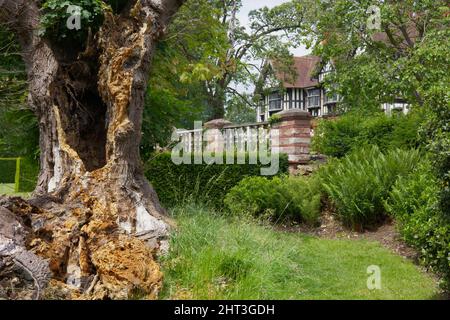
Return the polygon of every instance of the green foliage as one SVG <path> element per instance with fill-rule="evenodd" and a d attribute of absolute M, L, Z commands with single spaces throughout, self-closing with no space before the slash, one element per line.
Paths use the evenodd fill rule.
<path fill-rule="evenodd" d="M 450 63 L 450 56 L 447 43 L 450 36 L 450 30 L 448 24 L 450 19 L 447 15 L 447 27 L 433 32 L 424 42 L 411 62 L 412 72 L 420 72 L 427 71 L 420 83 L 420 91 L 424 98 L 424 105 L 427 111 L 425 124 L 422 129 L 421 134 L 421 141 L 427 144 L 427 149 L 431 155 L 431 158 L 439 187 L 439 204 L 441 211 L 450 216 L 450 74 L 447 70 Z"/>
<path fill-rule="evenodd" d="M 20 179 L 19 188 L 19 192 L 25 193 L 34 191 L 36 185 L 39 172 L 39 163 L 38 159 L 25 157 L 26 158 L 21 158 Z"/>
<path fill-rule="evenodd" d="M 11 183 L 15 183 L 16 167 L 16 160 L 6 160 L 0 159 L 0 183 L 6 183 L 10 184 Z"/>
<path fill-rule="evenodd" d="M 154 86 L 151 84 L 148 89 L 146 96 L 143 117 L 141 149 L 141 154 L 144 159 L 148 159 L 155 150 L 155 146 L 165 147 L 170 145 L 172 135 L 174 128 L 178 128 L 193 129 L 194 121 L 202 118 L 202 104 L 195 97 L 185 98 L 178 96 L 175 92 L 170 89 L 170 85 L 161 88 L 161 84 Z"/>
<path fill-rule="evenodd" d="M 398 178 L 409 174 L 416 166 L 420 159 L 420 153 L 416 150 L 392 150 L 384 154 L 376 147 L 359 149 L 340 160 L 335 159 L 329 164 L 321 169 L 320 174 L 323 187 L 328 196 L 337 209 L 337 213 L 344 223 L 354 228 L 371 226 L 380 222 L 385 217 L 385 211 L 383 201 L 388 198 L 390 190 Z"/>
<path fill-rule="evenodd" d="M 350 152 L 358 140 L 358 137 L 361 131 L 361 117 L 353 115 L 345 115 L 335 120 L 329 120 L 323 119 L 319 121 L 319 124 L 314 133 L 312 144 L 314 150 L 326 155 L 339 158 L 344 156 Z"/>
<path fill-rule="evenodd" d="M 276 177 L 272 179 L 268 179 L 264 177 L 249 177 L 244 179 L 236 186 L 232 188 L 225 198 L 225 204 L 230 211 L 236 215 L 249 214 L 253 216 L 267 216 L 273 219 L 279 219 L 285 217 L 296 218 L 312 225 L 316 223 L 320 215 L 321 201 L 320 182 L 315 178 L 310 178 Z"/>
<path fill-rule="evenodd" d="M 42 5 L 43 14 L 41 20 L 41 35 L 50 39 L 56 43 L 70 45 L 76 44 L 80 46 L 84 46 L 90 30 L 93 34 L 98 30 L 103 22 L 104 16 L 104 12 L 107 8 L 105 2 L 98 0 L 67 0 L 63 1 L 59 0 L 47 0 Z M 67 26 L 67 20 L 71 17 L 72 13 L 68 11 L 69 6 L 77 6 L 81 8 L 80 14 L 81 28 L 78 30 L 70 30 Z M 114 1 L 114 5 L 118 5 L 120 1 Z"/>
<path fill-rule="evenodd" d="M 185 106 L 190 108 L 194 114 L 198 114 L 196 120 L 210 121 L 210 96 L 206 89 L 223 76 L 225 65 L 222 63 L 229 47 L 225 25 L 221 25 L 220 14 L 220 9 L 215 6 L 218 1 L 200 0 L 189 0 L 181 7 L 168 27 L 167 34 L 157 46 L 149 85 L 152 91 L 152 99 L 160 99 L 159 95 L 166 95 L 179 102 L 172 106 L 165 105 L 164 108 L 171 109 L 181 117 L 186 113 L 189 120 L 191 117 L 190 112 L 185 110 Z M 189 129 L 194 123 L 182 124 L 176 125 Z M 150 113 L 157 111 L 149 104 Z M 163 124 L 167 118 L 157 121 Z"/>
<path fill-rule="evenodd" d="M 424 163 L 411 174 L 405 177 L 398 179 L 390 194 L 389 199 L 385 202 L 386 210 L 396 219 L 401 234 L 404 240 L 410 245 L 416 248 L 420 254 L 420 259 L 423 264 L 429 267 L 442 277 L 442 285 L 448 291 L 450 291 L 450 222 L 449 218 L 445 216 L 438 206 L 439 198 L 439 186 L 436 178 L 429 163 Z"/>
<path fill-rule="evenodd" d="M 253 11 L 249 15 L 249 28 L 244 28 L 238 19 L 242 4 L 242 0 L 188 0 L 179 10 L 168 29 L 167 37 L 163 41 L 161 52 L 156 52 L 155 64 L 164 65 L 169 72 L 154 73 L 155 83 L 181 81 L 181 86 L 173 87 L 177 96 L 185 96 L 185 90 L 190 91 L 189 97 L 205 97 L 207 111 L 205 115 L 208 120 L 224 117 L 225 106 L 230 120 L 241 122 L 254 121 L 255 102 L 246 94 L 242 94 L 236 90 L 236 84 L 251 88 L 258 81 L 260 74 L 257 60 L 275 59 L 289 66 L 293 63 L 289 49 L 299 44 L 300 34 L 304 8 L 301 1 L 290 1 L 270 9 L 266 7 Z M 168 47 L 171 52 L 167 55 Z"/>
<path fill-rule="evenodd" d="M 233 96 L 228 99 L 226 109 L 226 114 L 225 119 L 235 124 L 254 123 L 256 118 L 256 111 L 251 105 L 252 98 L 250 94 L 243 93 L 245 94 L 241 94 L 242 98 L 240 97 Z M 245 103 L 244 99 L 250 103 Z"/>
<path fill-rule="evenodd" d="M 277 231 L 271 225 L 263 226 L 260 220 L 256 222 L 241 216 L 237 217 L 224 216 L 197 206 L 185 205 L 172 211 L 177 227 L 171 234 L 170 253 L 160 259 L 165 278 L 160 299 L 217 299 L 221 300 L 246 299 L 298 299 L 302 300 L 321 299 L 431 299 L 438 293 L 433 278 L 422 272 L 410 261 L 396 255 L 377 243 L 358 240 L 333 240 L 307 236 L 300 233 Z M 366 268 L 374 264 L 382 266 L 382 290 L 368 290 Z"/>
<path fill-rule="evenodd" d="M 39 143 L 38 132 L 38 123 L 36 118 L 32 111 L 27 108 L 26 101 L 27 94 L 26 85 L 26 77 L 25 66 L 19 53 L 20 49 L 18 43 L 13 34 L 1 26 L 0 31 L 0 46 L 2 49 L 0 52 L 0 157 L 5 157 L 9 158 L 22 157 L 22 163 L 21 174 L 31 177 L 24 179 L 21 176 L 21 190 L 30 191 L 35 187 L 26 184 L 28 180 L 36 180 L 37 172 L 27 174 L 28 161 L 33 162 L 35 167 L 37 166 L 38 148 Z M 0 176 L 11 174 L 15 174 L 15 168 L 13 171 L 0 169 Z"/>
<path fill-rule="evenodd" d="M 426 145 L 431 154 L 440 188 L 440 197 L 439 204 L 443 212 L 450 212 L 450 133 L 450 75 L 448 68 L 450 61 L 448 46 L 450 18 L 447 0 L 401 1 L 378 1 L 376 5 L 381 9 L 382 33 L 377 30 L 370 30 L 367 26 L 368 15 L 366 10 L 374 2 L 369 0 L 356 1 L 350 0 L 330 1 L 316 0 L 314 8 L 309 16 L 311 23 L 311 40 L 316 54 L 321 56 L 324 62 L 332 62 L 335 72 L 326 80 L 326 86 L 330 91 L 340 94 L 344 99 L 343 104 L 347 109 L 369 109 L 378 108 L 381 103 L 389 102 L 401 97 L 413 106 L 423 109 L 426 115 L 421 142 Z"/>
<path fill-rule="evenodd" d="M 364 0 L 356 2 L 352 0 L 330 1 L 317 0 L 314 12 L 309 15 L 315 53 L 323 58 L 325 62 L 332 61 L 336 71 L 327 80 L 327 88 L 340 94 L 344 99 L 343 104 L 349 108 L 378 109 L 381 103 L 390 102 L 401 96 L 413 105 L 422 105 L 425 99 L 421 91 L 433 82 L 442 83 L 440 76 L 448 77 L 445 71 L 448 64 L 448 53 L 447 46 L 449 17 L 447 12 L 437 8 L 449 6 L 446 0 L 426 1 L 378 1 Z M 369 15 L 366 10 L 374 4 L 380 8 L 383 35 L 378 33 L 381 31 L 368 28 Z M 419 29 L 411 31 L 410 25 Z M 420 25 L 428 25 L 420 31 Z M 440 32 L 439 42 L 435 39 Z M 401 29 L 407 25 L 407 32 Z M 401 24 L 395 23 L 402 20 Z"/>
<path fill-rule="evenodd" d="M 146 163 L 146 176 L 152 184 L 164 206 L 173 207 L 180 204 L 193 201 L 207 204 L 213 207 L 219 208 L 223 207 L 223 200 L 230 189 L 240 182 L 244 178 L 250 176 L 259 176 L 261 167 L 267 167 L 265 166 L 248 164 L 248 159 L 244 165 L 236 164 L 231 165 L 221 164 L 201 164 L 197 165 L 193 164 L 185 164 L 177 165 L 172 162 L 170 153 L 161 153 L 156 155 Z M 286 155 L 280 155 L 280 166 L 279 175 L 288 172 L 288 161 Z"/>
<path fill-rule="evenodd" d="M 19 192 L 32 192 L 36 186 L 36 182 L 39 171 L 39 165 L 37 160 L 26 158 L 21 158 L 20 163 Z M 0 184 L 14 184 L 16 176 L 16 159 L 10 160 L 4 160 L 0 158 Z"/>
<path fill-rule="evenodd" d="M 418 146 L 418 133 L 420 126 L 423 121 L 422 112 L 417 111 L 413 111 L 406 115 L 400 114 L 389 116 L 379 112 L 372 114 L 352 112 L 331 120 L 326 119 L 320 120 L 313 139 L 313 147 L 316 151 L 329 156 L 340 158 L 355 150 L 365 146 L 375 145 L 384 150 L 399 148 L 413 148 Z"/>
<path fill-rule="evenodd" d="M 39 131 L 37 119 L 33 112 L 23 105 L 9 105 L 0 110 L 0 156 L 5 157 L 22 157 L 37 158 L 39 151 Z"/>
<path fill-rule="evenodd" d="M 281 116 L 277 114 L 273 114 L 275 115 L 270 116 L 269 120 L 269 124 L 272 126 L 280 122 L 281 120 Z"/>

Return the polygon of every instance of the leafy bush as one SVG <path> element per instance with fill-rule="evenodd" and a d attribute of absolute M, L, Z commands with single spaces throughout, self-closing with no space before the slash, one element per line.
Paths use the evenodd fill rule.
<path fill-rule="evenodd" d="M 6 183 L 10 184 L 15 182 L 16 168 L 16 161 L 14 160 L 1 160 L 0 158 L 0 183 Z"/>
<path fill-rule="evenodd" d="M 313 147 L 316 151 L 326 155 L 339 158 L 343 157 L 352 151 L 367 145 L 375 145 L 384 150 L 398 148 L 413 148 L 418 146 L 418 132 L 422 119 L 421 112 L 415 111 L 406 115 L 400 114 L 388 116 L 383 113 L 367 114 L 350 113 L 342 116 L 337 119 L 328 120 L 324 119 L 320 121 L 313 140 Z"/>
<path fill-rule="evenodd" d="M 398 122 L 398 120 L 401 116 L 400 115 L 394 116 L 387 116 L 383 114 L 372 116 L 364 119 L 361 125 L 361 131 L 360 131 L 357 139 L 356 144 L 353 148 L 366 144 L 369 145 L 375 145 L 384 150 L 388 149 L 391 143 L 392 139 L 392 135 Z"/>
<path fill-rule="evenodd" d="M 369 148 L 363 148 L 339 160 L 335 159 L 329 165 L 322 167 L 319 173 L 322 183 L 323 188 L 332 202 L 335 206 L 338 214 L 345 224 L 354 227 L 364 227 L 378 223 L 384 217 L 385 213 L 383 202 L 389 195 L 391 189 L 398 177 L 407 175 L 413 170 L 420 159 L 419 151 L 415 150 L 406 151 L 398 149 L 389 151 L 385 156 L 378 147 L 373 146 Z"/>
<path fill-rule="evenodd" d="M 261 167 L 267 167 L 265 166 L 248 164 L 248 159 L 244 165 L 236 164 L 231 165 L 223 164 L 214 164 L 210 165 L 204 164 L 194 165 L 196 164 L 189 165 L 185 164 L 177 165 L 172 162 L 171 153 L 161 153 L 150 159 L 146 164 L 146 175 L 158 194 L 161 201 L 166 207 L 171 207 L 184 202 L 189 201 L 205 203 L 213 207 L 219 208 L 223 207 L 223 200 L 230 189 L 239 183 L 243 178 L 251 176 L 259 176 Z M 280 153 L 280 165 L 279 174 L 284 174 L 288 172 L 288 159 L 286 155 Z"/>
<path fill-rule="evenodd" d="M 405 177 L 399 178 L 392 190 L 388 199 L 385 203 L 386 210 L 397 220 L 399 229 L 402 236 L 407 243 L 417 249 L 420 254 L 420 259 L 423 264 L 430 267 L 443 277 L 443 285 L 446 290 L 450 290 L 450 221 L 439 209 L 438 203 L 439 199 L 439 186 L 436 178 L 432 172 L 431 165 L 427 163 L 421 166 L 413 173 Z"/>
<path fill-rule="evenodd" d="M 21 158 L 20 181 L 19 188 L 19 192 L 31 192 L 35 189 L 39 172 L 39 162 L 37 159 L 29 158 Z"/>
<path fill-rule="evenodd" d="M 434 172 L 438 179 L 437 182 L 440 187 L 439 194 L 439 205 L 443 213 L 446 213 L 448 218 L 450 219 L 450 106 L 450 94 L 447 89 L 445 98 L 441 102 L 438 98 L 434 105 L 435 109 L 427 115 L 427 120 L 421 131 L 421 140 L 426 144 L 426 148 L 431 156 L 430 158 L 432 162 Z"/>
<path fill-rule="evenodd" d="M 309 224 L 316 223 L 320 214 L 321 198 L 319 180 L 312 178 L 276 177 L 272 179 L 268 179 L 264 177 L 249 177 L 244 179 L 227 194 L 224 202 L 228 209 L 235 215 L 248 214 L 255 216 L 268 216 L 274 219 L 285 217 L 299 218 Z"/>
<path fill-rule="evenodd" d="M 312 142 L 312 146 L 314 150 L 326 155 L 339 158 L 344 156 L 351 151 L 358 140 L 358 137 L 361 130 L 361 118 L 354 115 L 344 115 L 337 119 L 328 120 L 324 119 L 320 120 L 316 129 Z"/>

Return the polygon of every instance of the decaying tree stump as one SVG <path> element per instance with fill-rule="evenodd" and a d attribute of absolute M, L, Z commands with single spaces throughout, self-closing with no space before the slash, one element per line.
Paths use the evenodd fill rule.
<path fill-rule="evenodd" d="M 68 298 L 127 298 L 138 295 L 142 297 L 155 298 L 161 285 L 162 275 L 154 258 L 156 252 L 167 246 L 169 223 L 155 193 L 145 178 L 140 161 L 139 150 L 144 99 L 154 48 L 170 19 L 184 0 L 129 0 L 120 13 L 105 12 L 105 19 L 99 31 L 91 35 L 85 50 L 79 52 L 42 38 L 38 32 L 40 18 L 39 1 L 21 0 L 0 0 L 0 22 L 7 23 L 10 29 L 16 33 L 21 44 L 29 82 L 29 105 L 38 117 L 40 133 L 41 167 L 37 186 L 33 199 L 26 201 L 19 199 L 1 199 L 0 221 L 5 229 L 0 234 L 0 253 L 4 264 L 13 262 L 17 268 L 25 270 L 27 265 L 20 262 L 24 254 L 38 261 L 39 271 L 47 265 L 51 273 L 50 288 L 64 287 Z M 47 277 L 34 279 L 34 297 L 41 296 Z M 22 238 L 10 238 L 11 231 L 16 227 L 27 231 Z M 11 255 L 11 242 L 19 251 Z"/>

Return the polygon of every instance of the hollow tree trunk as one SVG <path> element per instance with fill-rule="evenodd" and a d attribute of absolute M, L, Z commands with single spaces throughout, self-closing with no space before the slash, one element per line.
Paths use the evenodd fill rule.
<path fill-rule="evenodd" d="M 155 193 L 145 178 L 140 161 L 139 149 L 144 98 L 153 50 L 171 16 L 184 1 L 180 0 L 130 1 L 120 14 L 107 13 L 100 31 L 91 36 L 84 52 L 77 52 L 41 38 L 36 33 L 39 21 L 37 1 L 0 0 L 0 19 L 7 20 L 20 39 L 29 79 L 29 104 L 38 117 L 40 133 L 41 167 L 35 197 L 26 204 L 18 200 L 9 202 L 8 209 L 18 214 L 23 207 L 31 206 L 35 213 L 30 217 L 33 236 L 28 245 L 29 249 L 47 259 L 55 281 L 65 282 L 85 297 L 127 298 L 136 291 L 148 297 L 155 297 L 160 286 L 162 275 L 152 255 L 166 245 L 169 223 Z"/>

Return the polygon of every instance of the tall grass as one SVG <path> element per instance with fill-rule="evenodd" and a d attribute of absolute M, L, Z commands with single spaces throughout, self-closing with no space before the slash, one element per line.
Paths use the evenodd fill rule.
<path fill-rule="evenodd" d="M 248 218 L 224 216 L 192 204 L 172 211 L 179 227 L 172 233 L 170 254 L 161 260 L 165 279 L 161 299 L 423 299 L 432 298 L 436 289 L 433 280 L 419 271 L 412 263 L 392 254 L 386 249 L 376 243 L 357 240 L 330 240 L 316 238 L 299 234 L 276 231 L 268 225 L 262 225 Z M 380 266 L 382 273 L 382 290 L 368 290 L 367 285 L 367 267 L 374 264 Z"/>

